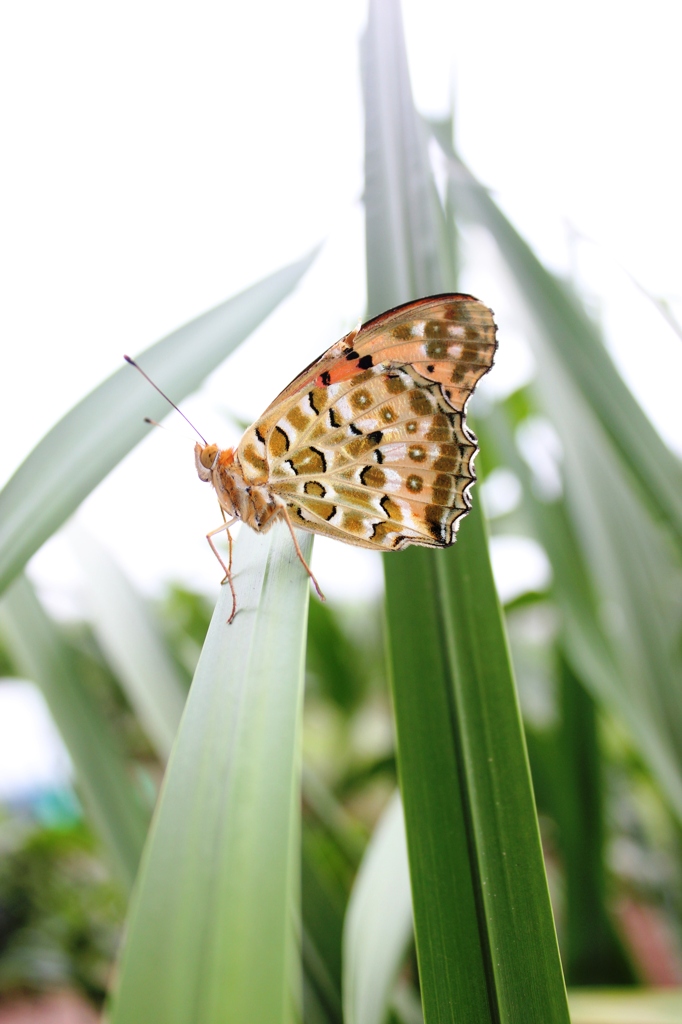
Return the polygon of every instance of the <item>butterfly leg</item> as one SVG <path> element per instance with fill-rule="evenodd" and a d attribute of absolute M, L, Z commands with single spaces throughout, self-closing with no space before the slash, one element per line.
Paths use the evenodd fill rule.
<path fill-rule="evenodd" d="M 237 608 L 236 593 L 234 588 L 231 569 L 232 567 L 232 538 L 229 528 L 237 519 L 237 516 L 227 521 L 223 511 L 223 517 L 224 521 L 222 525 L 206 534 L 206 538 L 214 554 L 225 572 L 225 576 L 221 584 L 229 583 L 233 601 L 232 611 L 226 623 L 230 624 L 235 616 Z M 229 549 L 229 565 L 226 566 L 212 539 L 214 536 L 223 531 L 227 532 Z"/>
<path fill-rule="evenodd" d="M 288 510 L 284 502 L 281 502 L 280 507 L 284 518 L 286 522 L 294 544 L 297 555 L 313 583 L 317 593 L 322 601 L 326 600 L 315 577 L 302 554 L 289 516 Z"/>
<path fill-rule="evenodd" d="M 224 509 L 220 506 L 223 519 L 225 525 L 225 529 L 227 533 L 228 541 L 229 558 L 228 567 L 228 571 L 227 575 L 230 576 L 232 568 L 233 546 L 232 536 L 229 530 L 229 526 L 235 522 L 236 517 L 234 517 L 228 522 Z"/>

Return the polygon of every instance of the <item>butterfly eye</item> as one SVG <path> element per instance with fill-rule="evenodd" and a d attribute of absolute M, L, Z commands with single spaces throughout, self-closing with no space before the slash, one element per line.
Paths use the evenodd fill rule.
<path fill-rule="evenodd" d="M 200 457 L 200 461 L 203 467 L 207 469 L 212 469 L 216 455 L 219 450 L 217 445 L 212 444 L 206 446 L 201 450 Z"/>

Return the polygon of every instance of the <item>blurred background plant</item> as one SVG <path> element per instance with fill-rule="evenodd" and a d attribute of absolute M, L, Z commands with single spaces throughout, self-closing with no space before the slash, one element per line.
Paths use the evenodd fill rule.
<path fill-rule="evenodd" d="M 452 120 L 421 120 L 414 112 L 408 86 L 396 109 L 410 118 L 442 219 L 445 286 L 471 290 L 495 306 L 502 347 L 506 336 L 528 338 L 530 370 L 515 386 L 482 388 L 473 412 L 481 449 L 475 498 L 485 511 L 515 671 L 564 972 L 569 987 L 682 986 L 682 822 L 681 607 L 682 474 L 680 467 L 623 382 L 600 334 L 593 296 L 579 298 L 575 285 L 545 269 L 454 150 Z M 98 1008 L 109 989 L 131 887 L 172 742 L 211 617 L 211 601 L 200 591 L 176 583 L 152 599 L 113 560 L 100 541 L 70 527 L 65 535 L 81 564 L 87 615 L 64 617 L 25 576 L 14 582 L 0 609 L 2 690 L 28 679 L 39 685 L 70 754 L 55 753 L 60 768 L 4 793 L 0 835 L 0 992 L 5 994 L 73 989 Z M 310 601 L 307 632 L 301 856 L 303 1019 L 309 1024 L 344 1021 L 343 929 L 351 888 L 368 843 L 398 784 L 380 587 L 373 576 L 367 595 L 352 586 L 365 570 L 350 562 L 352 600 Z M 43 501 L 40 475 L 33 491 L 6 488 L 5 583 L 142 435 L 137 409 L 117 410 L 113 391 L 108 400 L 118 421 L 135 418 L 136 431 L 72 488 L 67 466 L 56 460 L 66 496 L 52 518 L 26 528 L 26 515 Z M 309 260 L 261 282 L 228 340 L 202 343 L 188 326 L 196 377 L 186 381 L 178 365 L 168 385 L 178 400 L 199 383 L 298 284 Z M 417 958 L 411 945 L 390 993 L 388 1016 L 405 1024 L 419 1019 Z M 680 1019 L 680 1006 L 664 1001 L 647 1009 L 651 1021 Z M 521 561 L 521 571 L 510 587 L 499 567 L 505 549 Z M 596 1020 L 595 1005 L 574 997 L 574 1021 Z M 289 377 L 308 360 L 287 348 Z M 374 2 L 375 17 L 394 17 L 395 4 Z M 137 390 L 133 400 L 154 414 L 153 398 Z M 379 276 L 385 269 L 369 245 L 368 264 Z M 616 1023 L 624 1012 L 615 1002 L 602 1019 Z M 42 733 L 37 745 L 58 750 L 59 741 Z M 94 463 L 102 439 L 89 450 L 75 454 Z M 642 362 L 659 373 L 658 361 L 648 350 Z M 119 396 L 138 387 L 118 377 Z M 84 428 L 74 419 L 71 438 Z"/>

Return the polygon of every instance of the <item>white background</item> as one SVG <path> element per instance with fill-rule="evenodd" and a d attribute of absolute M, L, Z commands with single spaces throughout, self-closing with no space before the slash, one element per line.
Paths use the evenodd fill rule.
<path fill-rule="evenodd" d="M 251 421 L 295 373 L 363 316 L 364 252 L 362 213 L 362 118 L 357 43 L 367 14 L 363 0 L 332 4 L 312 0 L 172 3 L 141 0 L 112 3 L 38 1 L 4 5 L 0 17 L 0 93 L 2 100 L 1 289 L 0 482 L 6 480 L 48 428 L 90 389 L 121 365 L 122 352 L 133 353 L 324 240 L 324 253 L 301 287 L 185 407 L 201 431 L 225 446 L 240 434 L 229 413 Z M 457 143 L 466 160 L 549 265 L 578 279 L 625 375 L 670 445 L 682 452 L 680 405 L 682 343 L 627 275 L 682 312 L 682 146 L 680 142 L 680 6 L 659 0 L 642 4 L 578 0 L 569 6 L 536 2 L 405 0 L 403 6 L 416 103 L 426 114 L 443 114 L 455 96 Z M 218 521 L 214 499 L 195 476 L 187 428 L 174 415 L 181 438 L 157 430 L 101 486 L 79 513 L 82 523 L 108 545 L 137 584 L 153 595 L 174 579 L 214 592 L 220 575 L 203 537 Z M 377 564 L 352 548 L 317 543 L 315 561 L 323 588 L 332 596 L 359 596 L 380 585 Z M 37 556 L 30 569 L 53 609 L 77 611 L 77 575 L 65 542 L 56 539 Z M 499 387 L 526 368 L 524 348 L 509 338 L 505 355 L 505 323 L 500 321 Z M 484 274 L 465 285 L 494 307 L 496 282 Z"/>

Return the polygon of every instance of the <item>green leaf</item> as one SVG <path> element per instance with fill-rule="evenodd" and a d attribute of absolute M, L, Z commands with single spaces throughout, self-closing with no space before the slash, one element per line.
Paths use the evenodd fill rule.
<path fill-rule="evenodd" d="M 442 634 L 436 561 L 432 554 L 411 547 L 399 555 L 385 555 L 387 636 L 390 675 L 396 723 L 398 764 L 405 815 L 415 922 L 415 934 L 425 1020 L 443 1022 L 471 1019 L 481 1023 L 494 1020 L 489 1005 L 485 941 L 478 915 L 479 892 L 462 789 L 458 750 L 453 736 L 450 681 Z"/>
<path fill-rule="evenodd" d="M 17 668 L 40 687 L 75 766 L 78 788 L 94 826 L 107 847 L 122 878 L 130 889 L 133 884 L 147 831 L 150 813 L 131 781 L 124 753 L 115 734 L 84 686 L 68 647 L 38 601 L 28 580 L 22 575 L 13 583 L 0 602 L 0 624 L 8 649 L 12 652 Z"/>
<path fill-rule="evenodd" d="M 653 518 L 639 488 L 634 488 L 610 442 L 579 394 L 564 377 L 557 378 L 548 370 L 545 374 L 544 399 L 558 429 L 564 448 L 565 500 L 594 590 L 598 596 L 597 621 L 608 641 L 617 670 L 614 702 L 650 764 L 666 787 L 669 800 L 682 821 L 681 787 L 682 729 L 680 626 L 682 619 L 682 557 L 668 532 Z M 572 644 L 579 651 L 580 640 L 576 637 Z"/>
<path fill-rule="evenodd" d="M 420 979 L 425 1021 L 568 1022 L 568 1012 L 543 864 L 527 761 L 502 620 L 491 573 L 483 524 L 476 503 L 454 548 L 445 553 L 416 550 L 385 556 L 389 653 L 396 720 L 399 773 L 405 811 Z M 363 52 L 366 117 L 368 294 L 371 314 L 419 294 L 442 291 L 452 282 L 444 252 L 445 222 L 437 204 L 419 121 L 412 105 L 398 6 L 385 0 L 373 0 Z"/>
<path fill-rule="evenodd" d="M 366 851 L 355 881 L 348 906 L 344 930 L 344 1024 L 383 1024 L 390 1003 L 393 988 L 412 936 L 412 910 L 404 820 L 399 794 L 395 793 L 376 827 Z"/>
<path fill-rule="evenodd" d="M 555 788 L 554 806 L 564 866 L 566 891 L 565 934 L 565 961 L 567 978 L 572 985 L 608 984 L 615 985 L 634 983 L 635 977 L 609 915 L 606 890 L 603 793 L 601 756 L 595 703 L 562 656 L 559 663 L 561 723 L 559 735 L 552 734 L 550 741 L 559 754 L 561 775 Z"/>
<path fill-rule="evenodd" d="M 525 483 L 524 494 L 529 517 L 553 565 L 554 591 L 561 609 L 565 652 L 577 675 L 597 699 L 605 703 L 625 725 L 661 787 L 673 812 L 682 820 L 682 718 L 679 699 L 682 658 L 679 646 L 682 582 L 680 559 L 670 537 L 653 520 L 637 489 L 632 487 L 607 437 L 586 406 L 580 393 L 550 377 L 541 393 L 565 444 L 565 496 L 559 501 L 540 501 L 534 494 L 528 469 L 511 441 L 514 424 L 500 411 L 493 411 L 484 422 L 507 463 Z"/>
<path fill-rule="evenodd" d="M 125 365 L 80 402 L 41 440 L 0 493 L 0 592 L 8 585 L 42 544 L 58 529 L 91 491 L 148 432 L 144 417 L 163 418 L 169 406 L 131 367 Z M 314 259 L 314 253 L 263 280 L 176 331 L 146 350 L 140 357 L 142 366 L 162 389 L 177 402 L 192 392 L 274 309 L 293 290 Z"/>
<path fill-rule="evenodd" d="M 327 604 L 317 600 L 312 600 L 309 613 L 307 652 L 307 671 L 313 675 L 323 695 L 334 702 L 342 710 L 348 714 L 356 707 L 367 688 L 367 673 L 361 652 L 349 640 L 334 613 Z"/>
<path fill-rule="evenodd" d="M 361 52 L 365 116 L 365 198 L 368 310 L 371 317 L 397 304 L 426 295 L 445 291 L 453 270 L 445 255 L 448 251 L 446 227 L 428 160 L 426 131 L 413 106 L 399 10 L 392 11 L 389 0 L 372 0 Z"/>
<path fill-rule="evenodd" d="M 130 914 L 120 974 L 110 1016 L 112 1024 L 278 1024 L 295 1020 L 300 999 L 300 975 L 295 948 L 294 926 L 298 918 L 300 736 L 308 579 L 282 526 L 264 537 L 243 529 L 235 546 L 235 581 L 239 609 L 232 625 L 225 624 L 232 608 L 229 587 L 222 590 L 198 666 L 167 772 Z M 310 555 L 311 536 L 300 538 L 304 554 Z"/>
<path fill-rule="evenodd" d="M 338 802 L 309 766 L 304 765 L 302 780 L 303 810 L 301 891 L 302 913 L 302 957 L 304 974 L 303 1007 L 305 1024 L 342 1024 L 341 967 L 343 921 L 353 874 L 359 862 L 364 844 L 358 824 Z"/>
<path fill-rule="evenodd" d="M 168 758 L 182 713 L 186 697 L 186 690 L 148 605 L 137 592 L 105 549 L 90 535 L 74 526 L 68 533 L 86 581 L 88 615 L 95 635 L 150 741 L 163 762 Z"/>
<path fill-rule="evenodd" d="M 495 977 L 498 1009 L 502 1021 L 516 1020 L 522 1006 L 525 1021 L 567 1021 L 566 999 L 545 874 L 526 753 L 503 621 L 497 600 L 480 505 L 476 505 L 462 526 L 457 544 L 437 563 L 442 593 L 445 597 L 443 612 L 454 691 L 454 711 L 469 804 L 492 969 Z"/>
<path fill-rule="evenodd" d="M 331 884 L 321 863 L 320 852 L 304 827 L 302 849 L 301 891 L 302 903 L 302 940 L 301 944 L 303 971 L 303 1017 L 307 1024 L 311 1018 L 335 1024 L 342 1024 L 341 995 L 341 968 L 340 963 L 341 937 L 345 904 L 344 894 L 338 891 L 339 887 Z"/>

